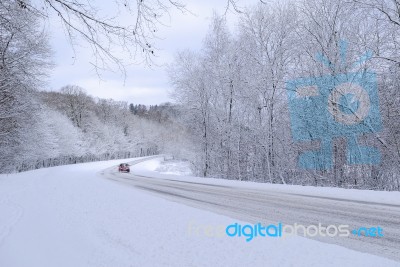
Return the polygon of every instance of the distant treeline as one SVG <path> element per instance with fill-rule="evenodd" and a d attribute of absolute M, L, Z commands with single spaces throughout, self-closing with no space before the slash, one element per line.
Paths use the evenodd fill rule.
<path fill-rule="evenodd" d="M 15 128 L 10 128 L 8 134 L 1 136 L 3 142 L 10 145 L 2 147 L 0 171 L 5 172 L 25 171 L 32 169 L 100 160 L 104 160 L 128 157 L 145 156 L 154 155 L 164 151 L 168 146 L 172 147 L 169 136 L 173 131 L 177 134 L 182 130 L 170 119 L 175 116 L 173 105 L 168 103 L 149 108 L 154 112 L 139 113 L 136 115 L 126 102 L 94 98 L 86 94 L 83 88 L 76 86 L 65 86 L 58 92 L 30 92 L 30 101 L 22 107 L 24 111 L 17 116 L 23 123 L 15 125 Z"/>

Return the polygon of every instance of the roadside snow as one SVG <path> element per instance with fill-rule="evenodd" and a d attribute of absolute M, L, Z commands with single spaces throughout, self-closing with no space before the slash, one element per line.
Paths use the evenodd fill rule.
<path fill-rule="evenodd" d="M 164 161 L 164 157 L 160 157 L 132 166 L 132 172 L 139 175 L 155 177 L 159 179 L 170 179 L 184 181 L 194 181 L 204 183 L 254 189 L 288 193 L 331 198 L 352 200 L 396 205 L 400 205 L 400 192 L 391 192 L 367 190 L 349 189 L 326 187 L 305 186 L 295 185 L 271 184 L 267 183 L 247 182 L 222 179 L 198 177 L 187 177 L 190 176 L 183 172 L 175 171 L 173 175 L 161 171 L 163 165 L 169 166 L 168 161 Z M 176 162 L 171 165 L 177 164 Z"/>
<path fill-rule="evenodd" d="M 134 169 L 140 168 L 146 170 L 153 171 L 164 174 L 168 174 L 184 176 L 192 176 L 193 174 L 190 168 L 190 164 L 186 161 L 176 160 L 168 159 L 170 160 L 165 160 L 162 158 L 155 158 L 155 159 L 143 162 L 137 167 L 137 165 L 133 166 Z"/>
<path fill-rule="evenodd" d="M 206 229 L 231 224 L 238 221 L 229 218 L 164 200 L 148 194 L 133 187 L 106 179 L 99 175 L 103 169 L 117 165 L 121 160 L 62 166 L 9 175 L 0 175 L 0 266 L 8 267 L 97 266 L 290 266 L 400 266 L 396 262 L 370 255 L 357 252 L 334 245 L 330 245 L 298 237 L 283 239 L 258 239 L 248 242 L 238 238 L 218 237 L 208 237 Z M 136 171 L 148 172 L 145 168 L 156 165 L 157 160 L 152 160 L 132 168 Z M 135 159 L 127 159 L 122 162 L 132 161 Z M 222 182 L 218 180 L 208 180 L 212 182 Z"/>

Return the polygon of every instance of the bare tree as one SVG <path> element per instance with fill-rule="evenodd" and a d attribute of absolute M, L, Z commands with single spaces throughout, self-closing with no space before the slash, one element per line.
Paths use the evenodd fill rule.
<path fill-rule="evenodd" d="M 145 62 L 150 65 L 157 50 L 155 42 L 158 36 L 159 27 L 164 24 L 163 18 L 169 15 L 169 9 L 173 7 L 185 12 L 185 5 L 179 2 L 171 0 L 117 0 L 113 2 L 104 3 L 81 0 L 8 0 L 22 9 L 27 10 L 33 15 L 44 20 L 50 19 L 55 16 L 61 22 L 73 48 L 75 49 L 77 42 L 82 41 L 90 46 L 93 60 L 90 62 L 99 75 L 101 70 L 116 68 L 123 73 L 125 73 L 125 68 L 128 64 Z"/>
<path fill-rule="evenodd" d="M 61 22 L 72 45 L 74 48 L 77 41 L 81 40 L 90 45 L 93 60 L 90 62 L 98 74 L 105 69 L 111 69 L 115 67 L 125 75 L 125 66 L 134 63 L 144 63 L 150 66 L 157 52 L 156 41 L 159 37 L 159 26 L 165 26 L 165 16 L 170 18 L 170 9 L 176 9 L 184 13 L 192 13 L 185 6 L 184 2 L 172 0 L 117 0 L 103 5 L 99 2 L 80 0 L 13 0 L 21 7 L 44 19 L 48 19 L 55 14 Z M 242 8 L 238 6 L 236 0 L 227 0 L 226 11 L 231 10 L 238 13 L 242 13 Z"/>
<path fill-rule="evenodd" d="M 75 126 L 79 128 L 84 129 L 85 123 L 90 115 L 89 112 L 89 107 L 93 101 L 91 97 L 87 95 L 83 88 L 76 86 L 69 85 L 61 88 L 61 93 L 63 93 L 65 97 L 65 102 L 63 103 L 63 107 L 66 114 L 71 120 Z"/>
<path fill-rule="evenodd" d="M 353 0 L 357 7 L 362 13 L 362 15 L 376 21 L 376 25 L 380 26 L 378 30 L 370 29 L 368 30 L 373 30 L 378 38 L 380 43 L 380 49 L 374 49 L 375 54 L 375 58 L 383 59 L 393 64 L 400 66 L 400 52 L 399 54 L 400 40 L 399 36 L 400 30 L 400 1 L 396 0 Z"/>
<path fill-rule="evenodd" d="M 295 26 L 298 22 L 296 10 L 288 5 L 264 5 L 260 4 L 255 8 L 244 14 L 240 26 L 242 39 L 246 40 L 245 52 L 247 56 L 246 61 L 248 72 L 246 73 L 249 78 L 249 94 L 253 102 L 256 106 L 254 109 L 254 115 L 257 119 L 258 123 L 253 126 L 257 128 L 259 137 L 262 172 L 267 173 L 268 178 L 271 182 L 277 177 L 278 169 L 277 157 L 278 135 L 278 128 L 283 127 L 282 120 L 282 106 L 286 104 L 286 94 L 284 82 L 287 77 L 291 63 L 294 49 L 292 45 Z"/>

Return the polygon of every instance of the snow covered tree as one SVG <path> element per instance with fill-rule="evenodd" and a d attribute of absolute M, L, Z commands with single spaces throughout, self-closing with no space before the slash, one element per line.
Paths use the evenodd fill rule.
<path fill-rule="evenodd" d="M 25 9 L 18 2 L 10 0 L 6 0 L 0 2 L 0 159 L 0 170 L 7 170 L 13 165 L 15 160 L 20 154 L 22 144 L 28 140 L 23 140 L 23 133 L 29 131 L 31 127 L 38 127 L 35 123 L 34 117 L 38 108 L 35 103 L 31 98 L 34 92 L 42 82 L 45 76 L 45 72 L 49 65 L 49 59 L 50 51 L 45 33 L 41 29 L 38 19 Z"/>

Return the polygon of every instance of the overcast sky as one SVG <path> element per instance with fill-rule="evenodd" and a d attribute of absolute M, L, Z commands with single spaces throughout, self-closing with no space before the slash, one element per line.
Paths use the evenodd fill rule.
<path fill-rule="evenodd" d="M 54 52 L 54 67 L 49 80 L 48 90 L 57 91 L 63 86 L 70 84 L 82 86 L 91 96 L 126 101 L 130 103 L 151 105 L 171 101 L 168 94 L 172 89 L 169 83 L 167 74 L 164 65 L 172 62 L 175 52 L 185 49 L 199 50 L 209 27 L 213 10 L 220 14 L 224 14 L 228 0 L 207 0 L 203 1 L 187 0 L 182 0 L 193 14 L 183 14 L 179 10 L 170 9 L 171 19 L 168 27 L 160 27 L 159 36 L 163 40 L 158 40 L 156 44 L 160 49 L 156 61 L 160 67 L 149 68 L 143 65 L 131 66 L 127 68 L 127 78 L 124 86 L 124 80 L 120 73 L 104 72 L 101 81 L 89 63 L 90 50 L 80 47 L 76 48 L 76 57 L 62 30 L 56 23 L 50 24 L 51 34 L 51 42 Z M 238 15 L 233 12 L 228 12 L 227 18 L 231 29 L 233 29 Z M 244 1 L 238 3 L 242 6 L 252 4 L 258 0 Z"/>

